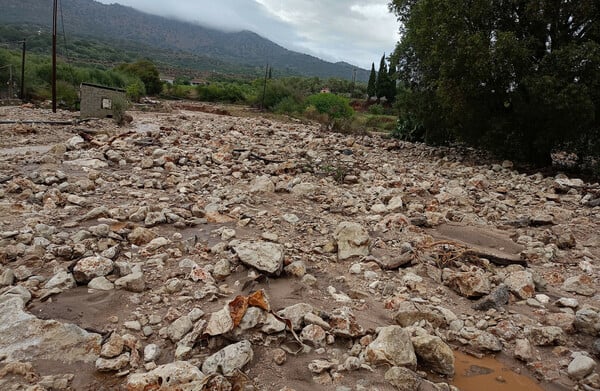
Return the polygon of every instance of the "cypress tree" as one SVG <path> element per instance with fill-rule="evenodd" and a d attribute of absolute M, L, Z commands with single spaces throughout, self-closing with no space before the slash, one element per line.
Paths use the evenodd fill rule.
<path fill-rule="evenodd" d="M 376 74 L 374 64 L 373 62 L 367 88 L 367 93 L 369 98 L 377 95 L 376 84 Z"/>
<path fill-rule="evenodd" d="M 376 89 L 376 96 L 379 98 L 386 97 L 387 100 L 389 100 L 390 79 L 388 74 L 387 65 L 385 58 L 385 53 L 381 59 L 378 74 L 377 72 Z"/>

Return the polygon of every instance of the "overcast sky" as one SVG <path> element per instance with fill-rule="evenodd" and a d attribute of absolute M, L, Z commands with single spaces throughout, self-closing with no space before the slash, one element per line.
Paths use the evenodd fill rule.
<path fill-rule="evenodd" d="M 155 0 L 98 0 L 104 4 L 119 3 L 150 13 L 184 20 L 229 31 L 235 31 L 244 29 L 253 31 L 289 49 L 317 56 L 329 61 L 344 61 L 368 69 L 374 61 L 377 69 L 382 53 L 388 54 L 393 50 L 398 39 L 398 24 L 394 15 L 389 13 L 387 7 L 388 0 L 179 0 L 175 1 Z"/>

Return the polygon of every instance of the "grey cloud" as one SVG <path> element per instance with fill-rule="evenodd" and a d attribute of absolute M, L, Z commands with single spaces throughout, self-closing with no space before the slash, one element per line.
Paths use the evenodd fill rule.
<path fill-rule="evenodd" d="M 398 27 L 393 15 L 387 13 L 387 0 L 242 0 L 195 1 L 191 0 L 168 1 L 160 0 L 99 0 L 104 3 L 112 3 L 117 2 L 146 12 L 196 23 L 215 28 L 232 31 L 246 29 L 257 33 L 289 49 L 311 54 L 330 61 L 344 61 L 358 65 L 364 68 L 370 68 L 371 62 L 377 62 L 384 51 L 388 53 L 393 49 L 397 38 Z"/>

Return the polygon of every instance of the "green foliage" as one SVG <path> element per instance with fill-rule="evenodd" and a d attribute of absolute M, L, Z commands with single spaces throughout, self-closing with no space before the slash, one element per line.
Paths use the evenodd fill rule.
<path fill-rule="evenodd" d="M 580 158 L 599 150 L 600 105 L 600 3 L 594 0 L 567 1 L 542 0 L 533 2 L 493 0 L 476 0 L 469 2 L 450 0 L 393 0 L 389 8 L 396 13 L 400 22 L 402 39 L 393 56 L 399 60 L 400 78 L 408 92 L 402 97 L 401 118 L 411 118 L 402 128 L 410 132 L 414 124 L 422 124 L 425 141 L 433 142 L 461 141 L 490 150 L 506 157 L 542 165 L 551 164 L 551 153 L 558 149 L 569 149 L 580 154 Z"/>
<path fill-rule="evenodd" d="M 77 89 L 82 82 L 86 82 L 105 86 L 123 88 L 133 83 L 141 83 L 140 78 L 113 70 L 108 70 L 90 66 L 85 67 L 68 65 L 59 60 L 57 67 L 57 98 L 65 108 L 76 108 L 78 99 Z M 41 56 L 31 53 L 27 55 L 25 74 L 25 99 L 46 100 L 51 98 L 51 70 L 50 55 Z M 0 68 L 11 63 L 13 70 L 13 80 L 20 86 L 21 53 L 17 50 L 0 49 Z M 0 70 L 0 91 L 4 91 L 9 77 L 8 68 Z"/>
<path fill-rule="evenodd" d="M 77 104 L 79 100 L 78 92 L 74 86 L 70 84 L 63 80 L 58 80 L 56 86 L 57 101 L 60 106 L 67 109 L 77 109 Z"/>
<path fill-rule="evenodd" d="M 372 67 L 371 69 L 367 87 L 367 94 L 369 98 L 375 96 L 377 96 L 377 87 L 376 85 L 377 81 L 377 77 L 375 69 L 374 63 L 372 63 Z"/>
<path fill-rule="evenodd" d="M 218 102 L 239 103 L 246 102 L 246 96 L 241 86 L 236 83 L 212 83 L 208 85 L 200 85 L 196 87 L 197 97 L 200 100 L 210 102 Z"/>
<path fill-rule="evenodd" d="M 263 81 L 258 80 L 256 94 L 251 98 L 250 102 L 257 106 L 262 106 L 268 110 L 272 110 L 283 101 L 289 98 L 296 100 L 302 99 L 295 89 L 280 79 L 267 81 L 266 87 L 263 91 Z"/>
<path fill-rule="evenodd" d="M 116 69 L 116 70 L 124 72 L 131 75 L 137 76 L 144 84 L 147 93 L 151 95 L 159 95 L 162 91 L 162 81 L 161 83 L 158 70 L 152 61 L 148 60 L 139 60 L 133 63 L 120 64 Z"/>
<path fill-rule="evenodd" d="M 383 115 L 385 112 L 385 108 L 380 104 L 374 104 L 370 106 L 369 105 L 368 111 L 370 114 L 377 115 Z"/>
<path fill-rule="evenodd" d="M 123 125 L 125 121 L 125 117 L 126 111 L 129 106 L 128 102 L 122 98 L 116 98 L 112 100 L 112 106 L 113 120 L 119 125 Z"/>
<path fill-rule="evenodd" d="M 306 100 L 306 104 L 314 106 L 319 113 L 326 114 L 332 119 L 339 118 L 348 118 L 352 116 L 354 112 L 347 99 L 337 95 L 329 93 L 310 95 Z"/>
<path fill-rule="evenodd" d="M 278 103 L 274 106 L 273 111 L 279 114 L 292 114 L 301 113 L 303 108 L 302 104 L 303 103 L 293 96 L 288 96 L 284 98 Z"/>
<path fill-rule="evenodd" d="M 425 130 L 422 124 L 419 123 L 410 117 L 406 117 L 408 118 L 398 119 L 397 122 L 396 127 L 392 130 L 391 135 L 393 137 L 401 140 L 413 142 L 421 142 L 425 141 Z"/>
<path fill-rule="evenodd" d="M 142 80 L 135 80 L 133 83 L 129 84 L 126 88 L 126 92 L 127 96 L 131 101 L 135 102 L 139 102 L 142 96 L 146 95 L 145 85 L 140 81 Z"/>

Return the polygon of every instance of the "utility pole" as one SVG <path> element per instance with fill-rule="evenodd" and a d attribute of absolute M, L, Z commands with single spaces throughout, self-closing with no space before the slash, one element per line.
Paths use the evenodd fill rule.
<path fill-rule="evenodd" d="M 22 44 L 22 53 L 21 74 L 21 86 L 20 96 L 22 101 L 24 102 L 25 100 L 25 65 L 26 45 L 26 39 L 23 39 Z"/>
<path fill-rule="evenodd" d="M 267 83 L 267 79 L 269 71 L 269 65 L 267 62 L 266 68 L 264 82 L 262 99 L 261 108 L 263 110 L 265 109 L 264 105 L 265 101 L 266 87 Z"/>
<path fill-rule="evenodd" d="M 12 68 L 12 64 L 8 64 L 9 72 L 8 91 L 9 100 L 12 100 L 14 96 L 13 95 L 13 79 Z"/>
<path fill-rule="evenodd" d="M 57 110 L 56 105 L 56 52 L 57 28 L 57 4 L 58 0 L 53 0 L 53 24 L 52 47 L 52 110 L 55 114 Z"/>

